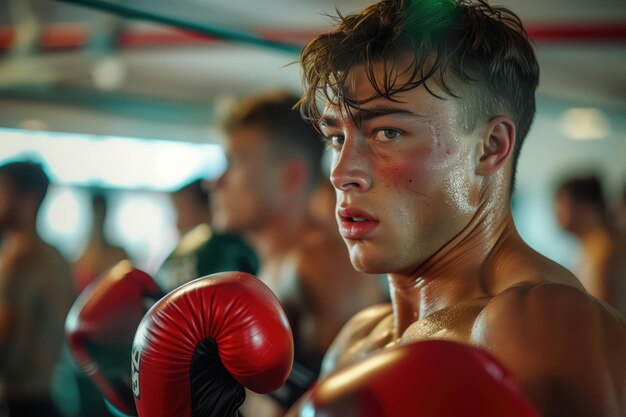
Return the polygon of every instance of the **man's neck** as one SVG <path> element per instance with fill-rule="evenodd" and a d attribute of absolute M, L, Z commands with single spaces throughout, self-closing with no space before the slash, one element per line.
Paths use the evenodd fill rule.
<path fill-rule="evenodd" d="M 479 210 L 467 225 L 448 243 L 409 274 L 389 274 L 390 291 L 394 310 L 394 325 L 396 336 L 400 337 L 409 325 L 436 312 L 469 300 L 486 297 L 491 294 L 491 288 L 496 285 L 492 282 L 493 260 L 503 248 L 524 245 L 515 228 L 509 206 L 497 211 L 493 209 Z"/>

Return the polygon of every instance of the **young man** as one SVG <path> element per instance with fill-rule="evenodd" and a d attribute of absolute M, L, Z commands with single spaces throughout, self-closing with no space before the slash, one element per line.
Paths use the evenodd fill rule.
<path fill-rule="evenodd" d="M 441 338 L 485 348 L 501 361 L 542 416 L 617 416 L 626 414 L 626 323 L 616 312 L 587 294 L 571 273 L 532 250 L 517 233 L 509 205 L 519 151 L 533 119 L 539 66 L 519 18 L 507 9 L 492 7 L 482 1 L 386 0 L 369 7 L 357 14 L 342 17 L 333 31 L 318 36 L 304 48 L 301 59 L 304 70 L 305 94 L 300 103 L 301 112 L 318 126 L 333 153 L 331 179 L 337 194 L 337 221 L 354 266 L 365 273 L 388 273 L 392 305 L 372 307 L 351 319 L 326 355 L 323 371 L 330 372 L 363 360 L 374 353 L 410 342 Z M 413 408 L 418 416 L 421 405 L 404 399 Z"/>
<path fill-rule="evenodd" d="M 56 249 L 41 240 L 36 230 L 37 213 L 48 189 L 48 179 L 40 165 L 30 162 L 13 162 L 0 167 L 0 230 L 3 236 L 2 246 L 0 250 L 0 383 L 2 390 L 0 397 L 0 407 L 6 407 L 9 416 L 58 416 L 51 399 L 51 388 L 53 371 L 61 350 L 65 318 L 74 298 L 73 283 L 69 266 Z"/>
<path fill-rule="evenodd" d="M 576 236 L 581 244 L 581 256 L 575 273 L 585 288 L 589 293 L 613 306 L 622 314 L 626 315 L 626 248 L 622 248 L 616 230 L 612 230 L 601 184 L 598 178 L 594 176 L 583 178 L 573 178 L 561 184 L 556 193 L 555 209 L 558 222 L 562 229 Z"/>
<path fill-rule="evenodd" d="M 294 332 L 295 352 L 294 370 L 288 382 L 274 397 L 281 406 L 277 407 L 250 394 L 243 410 L 244 415 L 282 415 L 282 407 L 288 407 L 304 392 L 317 377 L 323 355 L 341 327 L 356 312 L 383 299 L 379 284 L 376 280 L 355 271 L 351 264 L 344 244 L 336 231 L 320 225 L 320 221 L 310 213 L 310 201 L 321 177 L 321 161 L 323 145 L 314 131 L 293 108 L 298 98 L 280 94 L 270 94 L 249 99 L 239 104 L 224 123 L 226 136 L 225 147 L 228 163 L 227 171 L 214 183 L 212 196 L 213 222 L 215 229 L 244 234 L 258 254 L 260 261 L 259 278 L 272 289 L 285 309 Z"/>

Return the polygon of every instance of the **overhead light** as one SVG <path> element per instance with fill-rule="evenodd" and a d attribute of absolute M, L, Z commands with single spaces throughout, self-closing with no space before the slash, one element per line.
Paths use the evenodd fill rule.
<path fill-rule="evenodd" d="M 611 131 L 610 122 L 603 112 L 595 108 L 572 108 L 565 112 L 561 120 L 561 127 L 562 131 L 567 138 L 578 141 L 587 140 L 595 140 L 607 138 Z"/>

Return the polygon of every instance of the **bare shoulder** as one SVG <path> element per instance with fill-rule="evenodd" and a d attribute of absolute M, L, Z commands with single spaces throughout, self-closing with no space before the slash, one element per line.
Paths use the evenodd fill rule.
<path fill-rule="evenodd" d="M 515 376 L 523 390 L 545 415 L 553 415 L 551 410 L 559 409 L 569 416 L 588 415 L 617 416 L 626 411 L 626 322 L 615 310 L 578 288 L 560 283 L 540 283 L 514 286 L 495 296 L 485 307 L 475 322 L 472 332 L 472 342 L 485 347 L 494 353 Z"/>
<path fill-rule="evenodd" d="M 359 359 L 363 349 L 365 341 L 387 320 L 392 316 L 392 308 L 390 304 L 379 304 L 367 308 L 361 311 L 351 318 L 344 326 L 337 336 L 325 355 L 322 367 L 322 374 L 326 375 Z"/>
<path fill-rule="evenodd" d="M 589 332 L 598 333 L 607 332 L 619 338 L 626 338 L 626 322 L 623 317 L 608 305 L 598 300 L 579 288 L 559 283 L 541 283 L 520 285 L 510 288 L 495 296 L 485 307 L 477 319 L 473 331 L 473 337 L 483 338 L 496 337 L 502 332 L 530 331 L 534 333 L 551 332 L 564 338 L 575 338 Z"/>

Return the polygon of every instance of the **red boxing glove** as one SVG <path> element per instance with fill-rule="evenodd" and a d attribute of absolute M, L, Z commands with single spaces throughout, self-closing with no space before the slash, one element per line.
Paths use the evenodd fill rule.
<path fill-rule="evenodd" d="M 274 294 L 256 277 L 242 272 L 228 272 L 210 275 L 179 287 L 161 300 L 146 314 L 137 331 L 133 347 L 133 389 L 138 415 L 142 417 L 228 417 L 237 415 L 237 410 L 245 398 L 244 387 L 259 393 L 269 393 L 281 386 L 288 377 L 293 359 L 293 338 L 286 316 Z"/>
<path fill-rule="evenodd" d="M 535 410 L 522 395 L 508 371 L 489 353 L 479 348 L 443 340 L 433 340 L 404 345 L 378 353 L 359 363 L 332 374 L 318 383 L 307 395 L 300 409 L 300 417 L 487 417 L 540 417 Z"/>
<path fill-rule="evenodd" d="M 83 372 L 88 375 L 102 393 L 106 401 L 118 411 L 127 415 L 136 414 L 131 387 L 131 351 L 134 335 L 141 320 L 147 310 L 160 296 L 160 290 L 150 276 L 135 268 L 127 261 L 121 261 L 83 291 L 72 307 L 66 320 L 65 330 L 69 348 L 74 360 Z"/>

